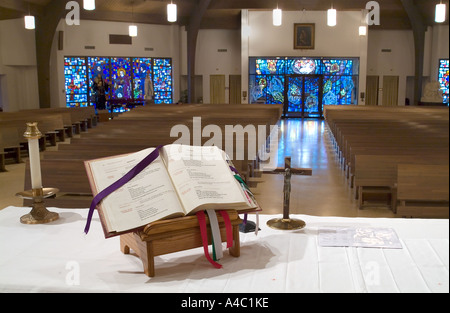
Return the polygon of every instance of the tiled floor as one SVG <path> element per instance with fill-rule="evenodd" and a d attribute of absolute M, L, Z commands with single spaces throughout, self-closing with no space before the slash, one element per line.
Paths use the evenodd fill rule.
<path fill-rule="evenodd" d="M 376 217 L 395 217 L 391 210 L 384 207 L 358 210 L 353 195 L 353 191 L 349 187 L 336 159 L 331 144 L 325 122 L 321 120 L 288 119 L 281 121 L 279 126 L 278 157 L 278 166 L 284 166 L 284 156 L 291 156 L 292 162 L 292 167 L 312 168 L 312 176 L 293 176 L 290 204 L 290 213 L 295 213 L 322 216 L 334 216 L 355 217 L 359 216 Z M 257 187 L 253 191 L 265 214 L 281 214 L 283 199 L 283 175 L 277 174 L 263 174 Z M 0 173 L 0 209 L 9 206 L 21 206 L 22 200 L 14 196 L 16 192 L 23 190 L 24 180 L 24 164 L 12 164 L 7 166 L 8 173 Z"/>
<path fill-rule="evenodd" d="M 359 216 L 374 217 L 394 217 L 393 212 L 386 207 L 370 208 L 359 210 L 356 201 L 353 196 L 353 191 L 348 184 L 341 170 L 332 147 L 326 124 L 323 120 L 286 119 L 281 121 L 279 129 L 278 156 L 278 166 L 284 167 L 284 156 L 291 156 L 291 167 L 312 168 L 312 176 L 292 176 L 291 185 L 290 213 L 295 213 L 322 216 L 334 216 L 355 217 Z M 254 191 L 257 198 L 265 213 L 273 214 L 282 213 L 283 199 L 283 175 L 263 174 L 262 181 Z"/>

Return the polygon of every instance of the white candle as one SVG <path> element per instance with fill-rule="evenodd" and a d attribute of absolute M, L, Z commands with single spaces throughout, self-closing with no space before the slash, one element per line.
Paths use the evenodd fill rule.
<path fill-rule="evenodd" d="M 42 182 L 41 173 L 40 160 L 39 143 L 39 139 L 37 138 L 29 138 L 28 141 L 29 152 L 30 166 L 31 177 L 32 187 L 34 189 L 38 189 L 42 188 Z"/>

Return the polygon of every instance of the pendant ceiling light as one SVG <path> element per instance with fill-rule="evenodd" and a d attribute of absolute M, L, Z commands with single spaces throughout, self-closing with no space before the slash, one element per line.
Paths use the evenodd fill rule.
<path fill-rule="evenodd" d="M 332 8 L 327 11 L 327 25 L 331 27 L 332 27 L 336 26 L 337 22 L 337 11 L 334 9 Z"/>
<path fill-rule="evenodd" d="M 96 6 L 95 8 L 95 0 L 84 0 L 83 3 L 83 8 L 86 10 L 95 10 Z"/>
<path fill-rule="evenodd" d="M 281 26 L 282 24 L 282 10 L 277 7 L 277 9 L 274 9 L 273 12 L 273 25 L 276 26 Z"/>
<path fill-rule="evenodd" d="M 136 37 L 138 33 L 138 29 L 136 25 L 129 25 L 129 36 L 132 37 Z"/>
<path fill-rule="evenodd" d="M 30 30 L 35 29 L 35 17 L 31 15 L 28 15 L 24 17 L 25 24 L 25 28 Z"/>
<path fill-rule="evenodd" d="M 132 25 L 129 25 L 129 36 L 132 37 L 137 37 L 138 31 L 138 29 L 136 25 L 132 24 Z M 132 22 L 133 24 L 134 18 L 134 0 L 132 3 Z"/>
<path fill-rule="evenodd" d="M 436 6 L 435 13 L 435 22 L 440 23 L 445 22 L 446 16 L 446 5 L 442 3 L 442 0 L 439 5 L 438 3 Z"/>
<path fill-rule="evenodd" d="M 176 22 L 177 20 L 177 5 L 175 4 L 171 1 L 171 3 L 167 5 L 167 20 L 170 22 Z"/>
<path fill-rule="evenodd" d="M 367 27 L 365 26 L 360 26 L 359 29 L 359 35 L 362 36 L 366 36 L 367 34 Z"/>

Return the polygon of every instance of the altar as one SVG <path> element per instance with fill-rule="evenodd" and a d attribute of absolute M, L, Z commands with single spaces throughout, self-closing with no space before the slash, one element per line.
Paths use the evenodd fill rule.
<path fill-rule="evenodd" d="M 48 208 L 60 214 L 60 219 L 45 225 L 25 225 L 20 223 L 19 217 L 29 212 L 30 208 L 8 207 L 0 212 L 0 292 L 137 292 L 160 293 L 313 293 L 317 292 L 334 293 L 374 293 L 378 292 L 391 293 L 449 293 L 449 222 L 445 219 L 404 219 L 323 217 L 304 215 L 292 215 L 306 222 L 306 227 L 296 231 L 282 231 L 269 228 L 265 223 L 275 215 L 260 215 L 260 233 L 241 233 L 241 253 L 239 258 L 232 257 L 224 250 L 224 257 L 218 262 L 224 266 L 220 270 L 211 266 L 200 248 L 155 257 L 156 276 L 151 278 L 145 275 L 140 259 L 133 254 L 125 255 L 120 250 L 119 236 L 105 240 L 98 216 L 94 215 L 89 235 L 83 233 L 88 210 Z M 402 245 L 402 249 L 392 249 L 349 247 L 323 247 L 318 242 L 319 230 L 323 227 L 382 227 L 394 229 Z M 255 215 L 250 215 L 248 220 L 255 220 Z"/>

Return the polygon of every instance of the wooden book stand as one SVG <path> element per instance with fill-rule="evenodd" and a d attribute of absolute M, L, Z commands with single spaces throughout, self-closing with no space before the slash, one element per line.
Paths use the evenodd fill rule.
<path fill-rule="evenodd" d="M 155 277 L 154 257 L 160 255 L 191 249 L 203 246 L 200 231 L 199 223 L 196 216 L 187 216 L 185 217 L 177 218 L 159 221 L 149 224 L 141 231 L 125 234 L 120 236 L 120 249 L 125 254 L 129 254 L 131 249 L 136 253 L 143 263 L 145 274 L 150 277 Z M 233 229 L 233 246 L 228 250 L 233 257 L 240 257 L 240 251 L 239 226 L 242 222 L 236 210 L 227 210 Z M 224 221 L 221 215 L 217 212 L 217 217 L 220 229 L 222 241 L 226 243 L 226 230 Z M 211 231 L 209 224 L 209 218 L 206 216 L 207 227 L 209 232 Z"/>

